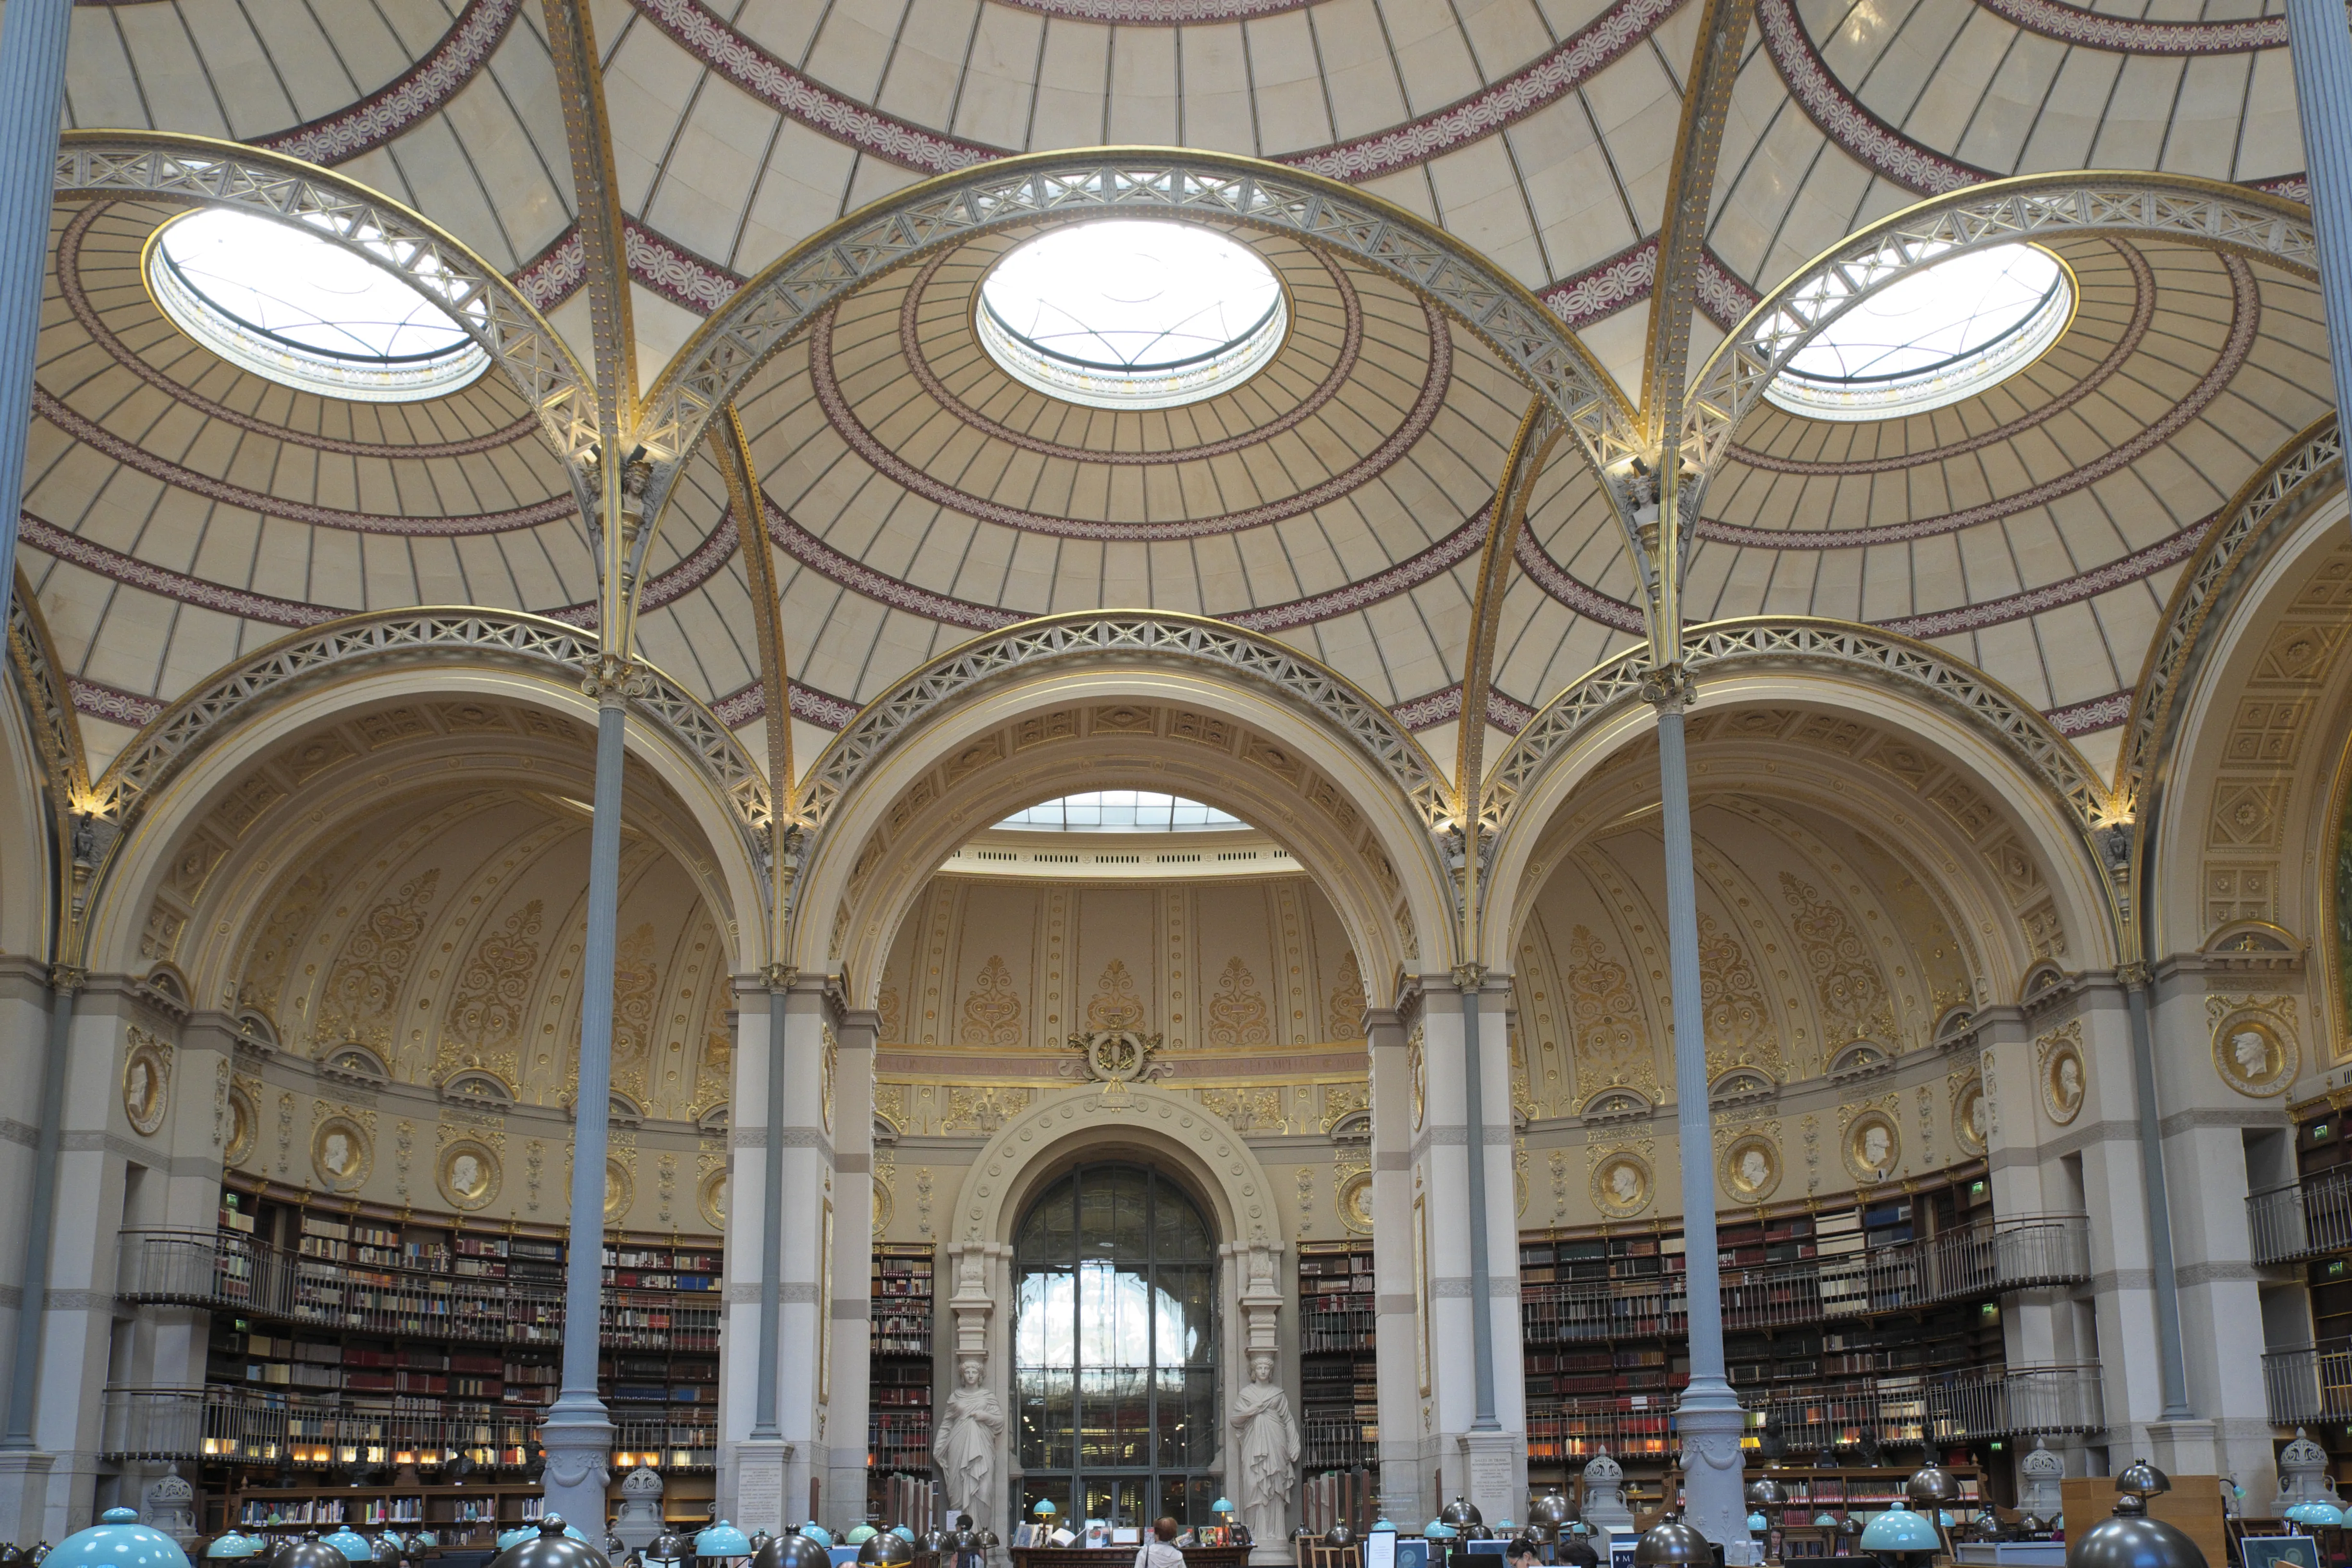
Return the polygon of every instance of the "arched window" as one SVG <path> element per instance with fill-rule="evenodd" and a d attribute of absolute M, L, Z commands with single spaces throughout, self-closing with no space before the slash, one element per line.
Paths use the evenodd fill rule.
<path fill-rule="evenodd" d="M 1020 1519 L 1034 1522 L 1037 1501 L 1051 1499 L 1058 1523 L 1077 1530 L 1088 1520 L 1142 1524 L 1166 1513 L 1186 1523 L 1212 1523 L 1216 1481 L 1206 1470 L 1218 1453 L 1216 1243 L 1200 1210 L 1179 1187 L 1146 1166 L 1106 1163 L 1083 1165 L 1049 1185 L 1031 1205 L 1017 1232 L 1013 1263 L 1017 1294 L 1014 1324 L 1016 1440 L 1024 1475 Z"/>

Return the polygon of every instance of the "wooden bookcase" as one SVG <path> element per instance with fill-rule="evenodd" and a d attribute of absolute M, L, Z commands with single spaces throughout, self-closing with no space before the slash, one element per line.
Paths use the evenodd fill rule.
<path fill-rule="evenodd" d="M 868 1404 L 868 1512 L 887 1515 L 892 1480 L 928 1483 L 932 1472 L 933 1396 L 939 1374 L 933 1353 L 935 1312 L 935 1250 L 929 1244 L 882 1244 L 872 1251 L 869 1291 L 870 1342 Z"/>
<path fill-rule="evenodd" d="M 1371 1246 L 1367 1242 L 1300 1242 L 1297 1265 L 1303 1466 L 1309 1476 L 1377 1467 L 1379 1430 L 1375 1334 L 1377 1311 Z"/>

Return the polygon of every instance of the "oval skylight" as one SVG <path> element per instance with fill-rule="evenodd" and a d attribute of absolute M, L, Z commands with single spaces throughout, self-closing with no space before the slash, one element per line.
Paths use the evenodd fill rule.
<path fill-rule="evenodd" d="M 345 399 L 375 402 L 415 401 L 443 395 L 471 382 L 488 366 L 488 356 L 448 310 L 404 279 L 394 264 L 415 257 L 410 242 L 361 235 L 362 248 L 381 253 L 381 261 L 298 224 L 223 208 L 201 208 L 164 224 L 148 247 L 146 275 L 156 303 L 186 333 L 241 368 L 303 391 Z M 429 288 L 436 274 L 428 261 L 410 270 Z"/>
<path fill-rule="evenodd" d="M 1076 794 L 1047 801 L 1013 815 L 997 825 L 1000 828 L 1098 832 L 1171 832 L 1240 828 L 1248 825 L 1222 810 L 1185 797 L 1151 792 L 1116 790 Z"/>
<path fill-rule="evenodd" d="M 1185 222 L 1116 219 L 1074 224 L 1049 231 L 1013 249 L 992 268 L 982 284 L 976 322 L 980 342 L 1000 366 L 1023 384 L 1070 402 L 1109 409 L 1160 409 L 1203 399 L 1231 389 L 1261 369 L 1281 345 L 1287 325 L 1286 300 L 1273 270 L 1256 251 L 1219 231 Z"/>
<path fill-rule="evenodd" d="M 1982 393 L 2031 364 L 2061 335 L 2072 318 L 2074 301 L 2072 276 L 2055 256 L 2031 244 L 2012 243 L 1959 254 L 1910 271 L 1873 291 L 1829 324 L 1794 354 L 1766 389 L 1767 399 L 1784 409 L 1815 418 L 1846 421 L 1884 420 L 1925 412 Z"/>

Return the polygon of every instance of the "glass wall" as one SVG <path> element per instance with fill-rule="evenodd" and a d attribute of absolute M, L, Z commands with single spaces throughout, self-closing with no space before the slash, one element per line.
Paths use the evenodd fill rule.
<path fill-rule="evenodd" d="M 1147 1166 L 1104 1163 L 1081 1166 L 1047 1187 L 1025 1214 L 1015 1240 L 1014 1388 L 1022 1519 L 1034 1521 L 1037 1502 L 1051 1500 L 1058 1521 L 1076 1530 L 1087 1520 L 1143 1524 L 1166 1513 L 1187 1524 L 1213 1522 L 1218 1481 L 1207 1469 L 1218 1455 L 1216 1247 L 1209 1225 L 1186 1194 Z"/>

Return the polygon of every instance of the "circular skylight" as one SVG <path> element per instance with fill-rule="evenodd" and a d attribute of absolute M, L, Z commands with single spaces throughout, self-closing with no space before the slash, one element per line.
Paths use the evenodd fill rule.
<path fill-rule="evenodd" d="M 487 354 L 450 311 L 404 279 L 398 267 L 408 262 L 408 275 L 429 288 L 441 277 L 427 257 L 419 262 L 414 242 L 362 232 L 357 251 L 300 224 L 222 208 L 201 208 L 164 224 L 149 247 L 145 271 L 156 303 L 189 335 L 240 367 L 299 390 L 343 399 L 376 402 L 412 401 L 443 395 L 474 380 L 489 363 Z"/>
<path fill-rule="evenodd" d="M 2067 268 L 2051 253 L 2031 244 L 2011 243 L 1967 252 L 1909 271 L 1864 297 L 1797 351 L 1766 389 L 1768 400 L 1789 411 L 1823 419 L 1851 421 L 1891 419 L 1931 410 L 1984 392 L 2032 363 L 2062 334 L 2073 315 L 2074 288 Z"/>
<path fill-rule="evenodd" d="M 1076 224 L 1055 229 L 1015 247 L 993 267 L 982 284 L 976 319 L 980 342 L 1007 374 L 1034 389 L 1074 403 L 1109 409 L 1161 409 L 1210 397 L 1236 386 L 1264 366 L 1285 339 L 1287 303 L 1273 270 L 1257 252 L 1216 230 L 1181 222 L 1119 219 Z"/>
<path fill-rule="evenodd" d="M 1185 797 L 1151 792 L 1116 790 L 1076 794 L 1041 803 L 1012 816 L 997 825 L 1000 828 L 1109 832 L 1190 831 L 1239 828 L 1248 825 L 1222 810 Z"/>

